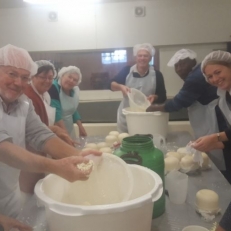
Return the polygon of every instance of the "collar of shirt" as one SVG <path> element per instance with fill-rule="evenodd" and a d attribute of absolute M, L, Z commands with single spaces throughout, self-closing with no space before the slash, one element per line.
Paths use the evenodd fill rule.
<path fill-rule="evenodd" d="M 147 76 L 149 73 L 149 69 L 146 71 L 144 75 L 142 75 L 138 72 L 137 67 L 136 65 L 133 71 L 133 77 L 134 77 L 138 78 Z"/>
<path fill-rule="evenodd" d="M 3 107 L 4 112 L 8 114 L 10 114 L 14 109 L 15 111 L 15 109 L 18 105 L 19 104 L 19 100 L 17 100 L 7 105 L 4 101 L 0 95 L 0 101 Z"/>

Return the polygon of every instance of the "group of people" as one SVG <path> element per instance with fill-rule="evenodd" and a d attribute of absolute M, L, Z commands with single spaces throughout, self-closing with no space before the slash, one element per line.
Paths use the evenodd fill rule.
<path fill-rule="evenodd" d="M 34 62 L 26 50 L 10 45 L 0 48 L 0 180 L 0 225 L 6 230 L 17 228 L 24 231 L 31 230 L 31 228 L 13 219 L 18 217 L 24 199 L 28 198 L 33 193 L 36 182 L 43 177 L 46 172 L 54 173 L 70 181 L 81 180 L 86 180 L 90 172 L 81 172 L 75 167 L 77 163 L 87 162 L 84 156 L 91 154 L 99 155 L 102 153 L 95 151 L 80 152 L 74 147 L 76 139 L 73 123 L 77 124 L 80 136 L 86 136 L 87 134 L 81 122 L 81 118 L 77 110 L 79 102 L 79 85 L 82 79 L 82 75 L 79 68 L 74 66 L 64 67 L 57 74 L 54 66 L 51 62 L 44 60 Z M 230 156 L 231 124 L 231 54 L 224 51 L 215 51 L 206 56 L 201 64 L 197 63 L 195 51 L 187 49 L 180 49 L 169 61 L 168 66 L 173 67 L 180 78 L 184 81 L 183 86 L 177 95 L 167 102 L 166 92 L 163 75 L 149 64 L 156 51 L 150 43 L 136 45 L 133 50 L 136 64 L 132 66 L 126 66 L 109 82 L 109 88 L 113 91 L 122 91 L 123 99 L 118 109 L 117 118 L 118 131 L 127 132 L 126 119 L 122 113 L 122 109 L 129 106 L 128 95 L 130 88 L 135 88 L 143 92 L 151 103 L 148 112 L 155 111 L 171 112 L 180 110 L 182 108 L 188 108 L 189 118 L 195 137 L 194 148 L 203 151 L 210 151 L 210 157 L 227 178 L 231 182 L 231 160 Z M 222 226 L 217 230 L 229 230 L 225 222 L 221 222 Z"/>
<path fill-rule="evenodd" d="M 85 156 L 90 154 L 101 155 L 99 151 L 89 151 L 81 152 L 74 147 L 75 140 L 71 137 L 73 130 L 73 121 L 79 125 L 80 133 L 87 135 L 81 124 L 79 114 L 72 115 L 72 129 L 69 125 L 70 121 L 69 113 L 72 114 L 78 103 L 78 98 L 76 86 L 81 80 L 80 72 L 78 68 L 72 67 L 61 69 L 57 83 L 54 83 L 54 89 L 52 89 L 53 80 L 56 73 L 54 66 L 50 63 L 45 61 L 34 62 L 26 50 L 10 45 L 0 48 L 0 158 L 0 230 L 9 231 L 13 229 L 17 229 L 21 231 L 28 231 L 33 229 L 28 226 L 23 224 L 16 220 L 21 210 L 23 202 L 23 197 L 27 198 L 29 194 L 33 192 L 35 183 L 46 173 L 53 173 L 62 177 L 69 181 L 84 180 L 88 179 L 91 169 L 83 172 L 75 166 L 80 163 L 89 163 Z M 47 90 L 51 90 L 51 95 L 48 94 Z M 53 105 L 59 105 L 56 109 Z M 47 159 L 47 154 L 51 157 Z M 21 190 L 25 194 L 22 196 Z"/>
<path fill-rule="evenodd" d="M 149 44 L 142 44 L 134 47 L 134 54 L 136 58 L 136 64 L 131 67 L 126 67 L 114 78 L 110 81 L 110 89 L 114 91 L 120 90 L 124 96 L 122 101 L 118 110 L 117 121 L 118 129 L 123 132 L 127 132 L 126 121 L 121 112 L 123 107 L 128 107 L 128 99 L 127 94 L 131 88 L 135 88 L 141 91 L 145 94 L 152 104 L 147 110 L 147 112 L 159 111 L 166 112 L 173 112 L 184 108 L 188 108 L 189 120 L 194 132 L 194 136 L 195 140 L 193 144 L 194 148 L 200 151 L 209 152 L 210 157 L 231 184 L 231 148 L 230 144 L 231 138 L 231 54 L 224 51 L 215 51 L 207 55 L 204 59 L 201 64 L 197 63 L 195 51 L 187 49 L 182 49 L 175 53 L 168 63 L 168 67 L 174 67 L 177 74 L 184 82 L 182 87 L 179 92 L 173 99 L 166 101 L 166 93 L 162 74 L 151 67 L 149 63 L 153 54 L 153 47 Z M 227 231 L 231 230 L 230 213 L 231 215 L 231 204 L 230 204 L 221 221 L 217 231 Z"/>

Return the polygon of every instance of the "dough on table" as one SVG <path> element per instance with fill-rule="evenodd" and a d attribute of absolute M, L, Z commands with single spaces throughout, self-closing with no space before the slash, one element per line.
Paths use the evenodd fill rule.
<path fill-rule="evenodd" d="M 177 152 L 168 152 L 166 155 L 166 157 L 168 157 L 172 156 L 176 158 L 180 161 L 181 159 L 181 154 Z"/>
<path fill-rule="evenodd" d="M 181 158 L 188 154 L 188 150 L 187 152 L 186 147 L 180 147 L 182 148 L 178 148 L 177 151 L 179 154 L 180 152 Z"/>
<path fill-rule="evenodd" d="M 191 155 L 187 155 L 181 159 L 180 163 L 180 167 L 184 170 L 194 171 L 195 170 L 199 168 L 199 164 L 193 161 L 193 156 Z"/>
<path fill-rule="evenodd" d="M 97 148 L 97 144 L 93 143 L 87 143 L 85 146 L 85 148 L 89 148 L 95 150 L 99 149 Z"/>
<path fill-rule="evenodd" d="M 121 133 L 121 135 L 120 133 L 118 137 L 120 142 L 122 142 L 123 139 L 130 136 L 129 135 L 128 133 Z"/>
<path fill-rule="evenodd" d="M 109 135 L 112 135 L 118 137 L 120 133 L 117 131 L 111 131 L 110 130 Z"/>
<path fill-rule="evenodd" d="M 97 148 L 100 149 L 106 147 L 108 147 L 106 143 L 107 142 L 99 142 L 101 143 L 97 143 Z"/>
<path fill-rule="evenodd" d="M 203 161 L 202 165 L 202 169 L 208 169 L 209 167 L 209 158 L 207 154 L 203 152 L 201 153 L 202 155 Z"/>
<path fill-rule="evenodd" d="M 179 170 L 180 168 L 180 163 L 179 161 L 176 157 L 170 156 L 164 159 L 165 165 L 165 172 L 169 172 L 175 170 Z"/>
<path fill-rule="evenodd" d="M 118 140 L 116 136 L 111 135 L 107 135 L 109 136 L 106 136 L 105 141 L 108 147 L 109 146 L 110 147 L 114 145 L 112 144 Z"/>
<path fill-rule="evenodd" d="M 219 209 L 219 197 L 217 193 L 211 190 L 205 189 L 201 189 L 203 190 L 198 191 L 196 195 L 196 204 L 198 208 L 198 209 L 206 211 L 210 211 L 212 212 Z"/>

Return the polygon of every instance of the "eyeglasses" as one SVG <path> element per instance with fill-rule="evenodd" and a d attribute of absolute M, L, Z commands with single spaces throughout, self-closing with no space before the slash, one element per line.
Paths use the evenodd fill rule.
<path fill-rule="evenodd" d="M 44 81 L 48 80 L 49 81 L 53 81 L 55 79 L 52 75 L 52 77 L 48 76 L 49 77 L 45 76 L 42 76 L 38 75 L 35 77 L 38 77 Z"/>
<path fill-rule="evenodd" d="M 10 71 L 9 72 L 5 72 L 8 76 L 10 78 L 14 80 L 14 81 L 19 78 L 21 78 L 21 81 L 24 83 L 29 83 L 31 80 L 31 78 L 27 76 L 21 76 L 18 74 L 14 72 Z"/>

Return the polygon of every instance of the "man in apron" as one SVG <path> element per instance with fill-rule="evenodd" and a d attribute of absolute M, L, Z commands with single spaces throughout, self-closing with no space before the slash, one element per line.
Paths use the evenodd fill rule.
<path fill-rule="evenodd" d="M 153 102 L 162 103 L 166 100 L 166 93 L 164 81 L 162 74 L 158 71 L 155 71 L 153 66 L 149 66 L 149 63 L 154 55 L 154 49 L 152 45 L 147 43 L 142 44 L 138 44 L 134 46 L 133 51 L 136 60 L 136 64 L 131 67 L 127 66 L 123 68 L 121 72 L 111 80 L 109 88 L 114 91 L 121 91 L 123 94 L 123 98 L 118 109 L 117 114 L 117 128 L 119 132 L 128 132 L 126 120 L 125 115 L 123 115 L 122 110 L 127 107 L 129 107 L 129 100 L 127 94 L 130 90 L 130 88 L 134 88 L 141 91 L 144 95 L 145 94 L 151 103 Z"/>
<path fill-rule="evenodd" d="M 31 228 L 7 217 L 17 218 L 21 209 L 20 191 L 18 181 L 20 169 L 32 172 L 42 172 L 46 173 L 50 172 L 58 175 L 70 181 L 82 180 L 86 180 L 89 173 L 84 173 L 76 168 L 76 164 L 88 161 L 82 156 L 89 154 L 89 152 L 81 153 L 55 136 L 41 121 L 35 112 L 32 103 L 23 93 L 30 80 L 30 76 L 34 75 L 37 71 L 37 67 L 26 50 L 10 45 L 8 45 L 0 49 L 0 228 L 7 230 L 17 228 L 21 231 L 31 230 Z M 35 155 L 25 150 L 25 144 L 29 144 L 37 151 L 47 153 L 55 159 L 61 160 L 53 160 Z M 99 154 L 101 153 L 92 151 L 91 153 Z M 81 155 L 81 156 L 71 157 L 74 155 Z"/>
<path fill-rule="evenodd" d="M 159 111 L 172 112 L 177 111 L 183 108 L 188 108 L 188 111 L 190 123 L 194 132 L 194 138 L 196 139 L 203 136 L 214 133 L 219 131 L 218 129 L 217 118 L 215 108 L 218 102 L 217 89 L 206 82 L 202 73 L 201 70 L 200 64 L 197 64 L 196 59 L 196 54 L 194 51 L 187 49 L 182 49 L 177 52 L 174 55 L 169 61 L 168 66 L 175 68 L 175 71 L 178 75 L 184 82 L 183 86 L 177 95 L 171 100 L 162 105 L 151 105 L 146 111 Z M 225 170 L 225 165 L 222 150 L 215 150 L 210 153 L 210 157 L 220 170 Z"/>

